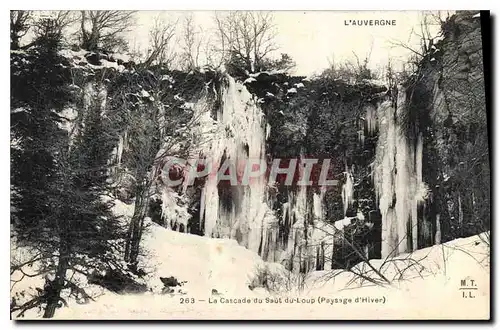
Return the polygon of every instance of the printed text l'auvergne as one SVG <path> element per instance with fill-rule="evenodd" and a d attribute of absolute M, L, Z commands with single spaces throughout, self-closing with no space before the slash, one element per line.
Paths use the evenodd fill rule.
<path fill-rule="evenodd" d="M 372 19 L 358 19 L 354 20 L 344 20 L 344 25 L 347 26 L 396 26 L 396 20 L 392 20 Z"/>

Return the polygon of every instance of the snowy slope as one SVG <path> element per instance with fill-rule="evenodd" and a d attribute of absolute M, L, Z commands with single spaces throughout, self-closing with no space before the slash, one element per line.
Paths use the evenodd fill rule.
<path fill-rule="evenodd" d="M 96 303 L 85 305 L 71 306 L 57 311 L 55 318 L 182 318 L 185 313 L 193 313 L 202 302 L 191 304 L 180 304 L 180 298 L 208 299 L 212 294 L 226 296 L 239 296 L 254 297 L 259 294 L 259 290 L 251 291 L 248 286 L 258 267 L 265 264 L 257 254 L 239 245 L 236 241 L 227 239 L 213 239 L 172 231 L 150 222 L 146 231 L 143 246 L 143 254 L 141 263 L 148 274 L 145 278 L 152 292 L 138 295 L 118 295 L 110 292 L 99 298 Z M 169 277 L 173 276 L 180 282 L 187 282 L 175 288 L 175 292 L 167 294 L 160 294 L 163 287 L 160 277 Z M 275 268 L 282 268 L 279 264 Z"/>
<path fill-rule="evenodd" d="M 148 220 L 142 247 L 141 265 L 147 273 L 145 280 L 151 289 L 149 293 L 119 295 L 93 285 L 86 285 L 86 290 L 95 297 L 95 302 L 80 304 L 73 300 L 68 300 L 69 307 L 57 309 L 55 317 L 63 319 L 218 319 L 222 318 L 247 319 L 303 318 L 326 319 L 378 318 L 382 319 L 411 318 L 489 318 L 489 246 L 478 236 L 459 239 L 386 260 L 371 260 L 370 264 L 385 277 L 391 281 L 391 285 L 377 286 L 346 271 L 315 271 L 304 277 L 294 278 L 281 265 L 266 263 L 255 253 L 241 246 L 234 240 L 203 237 L 171 231 Z M 249 285 L 258 271 L 267 266 L 272 273 L 283 275 L 275 284 L 290 292 L 278 294 L 259 288 L 250 291 Z M 25 278 L 10 292 L 34 292 L 34 287 L 41 287 L 44 281 L 41 277 Z M 180 282 L 186 282 L 171 293 L 161 294 L 163 284 L 159 278 L 173 276 Z M 16 248 L 14 241 L 11 248 L 11 258 L 20 262 L 32 255 L 27 248 Z M 220 298 L 261 298 L 263 303 L 235 304 L 221 303 Z M 366 264 L 360 263 L 353 270 L 371 279 L 380 280 L 379 276 Z M 131 217 L 134 207 L 118 202 L 114 212 Z M 461 279 L 476 281 L 477 290 L 459 290 Z M 285 297 L 307 299 L 308 303 L 285 303 Z M 357 297 L 379 298 L 382 302 L 355 302 Z M 40 317 L 41 312 L 35 310 L 25 314 L 26 319 Z M 326 298 L 344 298 L 344 303 L 329 303 Z M 281 303 L 265 303 L 268 297 L 281 298 Z M 29 273 L 35 273 L 37 267 L 28 265 L 23 269 Z M 463 298 L 463 294 L 470 291 L 476 298 Z M 19 279 L 21 274 L 15 272 L 10 279 Z M 209 303 L 209 299 L 218 299 L 219 303 Z M 189 303 L 181 303 L 181 299 L 188 298 Z"/>
<path fill-rule="evenodd" d="M 259 256 L 239 245 L 235 240 L 223 239 L 212 239 L 167 230 L 152 222 L 144 243 L 146 254 L 141 261 L 147 265 L 146 272 L 150 273 L 147 279 L 149 286 L 153 288 L 153 292 L 159 292 L 163 286 L 159 276 L 165 277 L 174 276 L 180 281 L 187 281 L 183 288 L 191 295 L 206 296 L 214 289 L 221 293 L 230 294 L 245 292 L 248 288 L 249 277 L 255 272 L 255 268 L 263 263 Z"/>
<path fill-rule="evenodd" d="M 119 295 L 108 293 L 98 298 L 96 302 L 85 305 L 75 305 L 57 311 L 56 318 L 133 319 L 187 319 L 194 318 L 211 319 L 226 318 L 241 319 L 281 319 L 285 318 L 346 319 L 452 318 L 489 318 L 489 258 L 487 245 L 477 236 L 457 240 L 417 251 L 411 255 L 402 255 L 392 259 L 371 261 L 372 265 L 390 279 L 395 281 L 385 287 L 375 286 L 369 282 L 357 280 L 353 282 L 353 273 L 334 271 L 313 272 L 305 278 L 305 287 L 301 294 L 291 293 L 287 297 L 305 299 L 303 303 L 285 303 L 286 296 L 281 295 L 281 303 L 266 303 L 266 298 L 274 297 L 274 301 L 280 298 L 260 289 L 250 290 L 248 286 L 249 280 L 263 261 L 254 253 L 238 245 L 234 240 L 212 239 L 170 231 L 152 223 L 144 245 L 148 252 L 149 267 L 154 271 L 148 275 L 147 281 L 153 288 L 153 292 L 141 295 Z M 172 294 L 159 295 L 161 287 L 160 277 L 175 276 L 178 280 L 188 282 Z M 463 298 L 464 290 L 460 290 L 460 279 L 472 279 L 476 282 L 478 290 L 471 291 L 475 298 Z M 233 304 L 220 302 L 220 298 L 261 298 L 262 303 Z M 405 271 L 403 280 L 397 280 L 404 264 L 412 264 L 409 260 L 419 261 Z M 379 298 L 380 302 L 356 302 L 357 297 Z M 181 298 L 195 298 L 195 303 L 181 303 Z M 345 299 L 339 303 L 325 299 Z M 218 299 L 218 303 L 209 303 L 209 299 Z M 357 270 L 367 266 L 361 263 Z M 277 264 L 274 269 L 282 270 Z M 217 290 L 217 294 L 212 294 L 213 289 Z"/>

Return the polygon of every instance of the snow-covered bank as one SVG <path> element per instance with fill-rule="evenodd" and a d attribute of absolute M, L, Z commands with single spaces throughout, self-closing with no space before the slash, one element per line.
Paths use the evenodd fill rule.
<path fill-rule="evenodd" d="M 403 279 L 385 287 L 375 286 L 366 280 L 360 285 L 359 279 L 354 281 L 352 272 L 324 271 L 310 273 L 305 279 L 305 287 L 301 294 L 293 293 L 277 296 L 260 289 L 250 290 L 248 285 L 257 268 L 265 265 L 260 257 L 239 245 L 233 240 L 208 238 L 174 232 L 152 224 L 147 235 L 144 246 L 148 251 L 147 258 L 150 272 L 146 279 L 154 291 L 140 295 L 119 295 L 109 292 L 97 298 L 95 302 L 84 305 L 73 304 L 56 312 L 56 318 L 69 319 L 270 319 L 382 319 L 420 318 L 441 319 L 451 318 L 466 319 L 484 319 L 489 317 L 489 247 L 477 236 L 461 239 L 417 251 L 410 255 L 402 255 L 387 261 L 382 269 L 383 275 L 391 280 L 404 273 Z M 175 276 L 179 281 L 187 281 L 184 285 L 176 288 L 174 293 L 161 295 L 161 277 Z M 478 290 L 460 290 L 464 278 L 470 288 L 472 279 Z M 238 299 L 249 298 L 250 303 L 231 303 L 229 299 Z M 383 260 L 372 260 L 372 265 L 379 270 Z M 272 264 L 273 271 L 284 271 L 278 264 Z M 304 299 L 304 303 L 290 302 L 294 297 Z M 404 265 L 414 264 L 406 270 Z M 367 298 L 368 302 L 363 302 L 362 298 Z M 356 269 L 363 268 L 361 263 Z"/>
<path fill-rule="evenodd" d="M 397 319 L 403 318 L 458 319 L 485 319 L 489 317 L 490 284 L 489 247 L 479 236 L 459 239 L 385 260 L 371 260 L 370 265 L 392 283 L 384 286 L 374 285 L 367 279 L 362 279 L 347 271 L 314 271 L 305 276 L 291 274 L 280 264 L 264 262 L 258 255 L 230 239 L 217 239 L 175 232 L 148 221 L 142 248 L 141 266 L 147 273 L 144 279 L 150 291 L 143 294 L 117 294 L 95 285 L 85 284 L 86 279 L 80 278 L 84 288 L 96 300 L 86 304 L 80 304 L 73 299 L 67 299 L 68 292 L 62 292 L 69 306 L 58 308 L 55 315 L 57 319 L 277 319 Z M 30 299 L 30 294 L 37 294 L 36 287 L 42 288 L 45 279 L 41 276 L 25 277 L 10 293 L 18 299 Z M 265 268 L 278 276 L 270 276 L 268 286 L 282 288 L 281 293 L 269 292 L 262 287 L 250 288 L 257 274 Z M 380 277 L 365 262 L 353 267 L 354 271 L 380 283 Z M 33 254 L 25 248 L 18 248 L 13 243 L 12 260 L 21 263 Z M 168 293 L 161 293 L 164 286 L 160 278 L 172 277 L 183 283 Z M 122 214 L 132 213 L 128 205 L 117 203 L 115 212 Z M 42 311 L 35 309 L 26 313 L 25 319 L 40 318 Z M 36 264 L 22 267 L 27 274 L 36 273 Z M 461 289 L 463 279 L 468 287 L 474 286 L 477 290 Z M 19 279 L 22 274 L 15 272 L 10 279 Z M 304 299 L 303 302 L 289 301 L 295 298 Z M 243 303 L 241 298 L 251 301 Z M 25 297 L 19 297 L 24 290 Z M 231 299 L 241 299 L 234 303 Z"/>
<path fill-rule="evenodd" d="M 391 281 L 391 285 L 377 286 L 346 271 L 315 271 L 297 279 L 280 264 L 264 262 L 257 254 L 238 244 L 235 240 L 210 238 L 176 232 L 148 221 L 143 243 L 141 265 L 147 273 L 144 279 L 150 291 L 143 294 L 116 294 L 95 285 L 84 284 L 85 290 L 94 297 L 95 301 L 81 305 L 63 293 L 69 307 L 58 308 L 54 317 L 58 319 L 279 319 L 372 319 L 428 318 L 435 319 L 484 319 L 489 317 L 489 246 L 478 236 L 459 239 L 385 260 L 371 260 L 370 264 L 386 278 Z M 23 290 L 25 299 L 36 293 L 36 287 L 43 287 L 44 279 L 42 275 L 35 277 L 25 277 L 11 293 L 19 299 Z M 267 283 L 271 287 L 282 287 L 282 293 L 269 292 L 261 287 L 249 288 L 258 272 L 267 267 L 272 274 L 278 274 L 274 283 Z M 354 267 L 354 271 L 379 282 L 380 278 L 367 264 L 361 263 Z M 33 254 L 25 248 L 18 248 L 13 244 L 12 257 L 20 263 L 30 258 Z M 173 292 L 162 294 L 163 284 L 160 277 L 167 278 L 172 276 L 184 285 L 171 288 Z M 126 215 L 132 213 L 128 205 L 118 203 L 114 212 Z M 30 319 L 41 317 L 42 311 L 35 309 L 26 313 L 25 318 Z M 29 274 L 36 273 L 36 265 L 25 265 L 24 271 Z M 474 285 L 477 290 L 461 289 L 463 279 L 469 288 Z M 16 271 L 10 279 L 19 279 L 21 274 Z M 293 298 L 305 299 L 298 303 Z M 243 303 L 241 298 L 251 301 Z"/>

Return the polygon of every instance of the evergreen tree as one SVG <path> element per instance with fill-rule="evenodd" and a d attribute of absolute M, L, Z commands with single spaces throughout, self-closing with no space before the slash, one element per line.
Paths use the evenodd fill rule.
<path fill-rule="evenodd" d="M 83 126 L 70 149 L 67 132 L 60 128 L 62 117 L 58 114 L 73 100 L 67 86 L 70 79 L 67 62 L 58 55 L 61 34 L 52 30 L 51 22 L 42 22 L 35 49 L 28 54 L 29 62 L 27 71 L 12 71 L 13 82 L 11 93 L 13 111 L 12 116 L 12 136 L 15 142 L 12 148 L 12 174 L 14 217 L 14 230 L 18 241 L 35 248 L 38 252 L 36 258 L 41 264 L 38 275 L 50 273 L 54 275 L 53 280 L 47 279 L 44 288 L 31 300 L 20 306 L 13 306 L 12 311 L 23 311 L 39 306 L 45 306 L 44 317 L 53 317 L 56 309 L 64 300 L 61 296 L 62 290 L 69 289 L 76 298 L 90 299 L 80 285 L 68 276 L 69 272 L 90 276 L 94 269 L 122 269 L 113 252 L 119 242 L 121 232 L 116 218 L 111 211 L 112 204 L 102 199 L 109 190 L 107 162 L 111 155 L 114 135 L 106 130 L 107 119 L 102 116 L 102 94 L 87 95 L 91 102 L 84 114 Z"/>
<path fill-rule="evenodd" d="M 58 55 L 60 43 L 60 36 L 39 30 L 37 46 L 25 54 L 24 61 L 25 65 L 22 70 L 14 67 L 11 71 L 11 134 L 14 143 L 11 143 L 11 178 L 14 188 L 12 202 L 16 210 L 14 214 L 20 228 L 36 228 L 39 223 L 50 211 L 48 189 L 54 181 L 58 166 L 56 157 L 61 145 L 65 143 L 65 133 L 58 125 L 61 120 L 58 114 L 70 100 L 70 95 L 65 87 L 69 77 L 69 70 L 65 68 L 65 60 Z M 20 58 L 14 53 L 10 59 L 15 64 Z M 22 230 L 19 237 L 29 235 L 32 231 Z"/>
<path fill-rule="evenodd" d="M 77 237 L 73 237 L 73 241 L 82 245 L 85 251 L 93 255 L 105 253 L 109 247 L 109 241 L 120 238 L 120 229 L 116 218 L 111 211 L 112 203 L 104 201 L 102 197 L 110 191 L 108 160 L 110 159 L 114 144 L 114 135 L 108 118 L 102 116 L 101 100 L 97 98 L 87 114 L 84 126 L 76 140 L 75 145 L 70 154 L 70 162 L 73 174 L 72 181 L 74 192 L 81 199 L 75 205 L 83 207 L 73 213 L 81 216 L 74 228 L 80 229 L 76 231 Z"/>

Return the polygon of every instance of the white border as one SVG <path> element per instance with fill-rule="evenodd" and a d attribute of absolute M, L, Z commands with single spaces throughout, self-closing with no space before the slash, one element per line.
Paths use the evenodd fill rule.
<path fill-rule="evenodd" d="M 21 2 L 2 2 L 1 6 L 6 8 L 2 11 L 3 27 L 0 31 L 2 65 L 0 74 L 2 78 L 1 101 L 3 105 L 0 112 L 1 137 L 0 142 L 0 151 L 2 156 L 0 174 L 1 181 L 0 192 L 0 207 L 4 216 L 2 220 L 1 259 L 0 265 L 5 265 L 2 274 L 0 298 L 3 303 L 1 307 L 2 312 L 1 325 L 2 329 L 11 328 L 17 325 L 9 320 L 8 307 L 10 292 L 6 265 L 10 263 L 8 251 L 10 251 L 9 205 L 10 191 L 9 183 L 10 179 L 9 138 L 10 127 L 9 122 L 9 108 L 10 90 L 9 81 L 10 71 L 9 60 L 8 9 L 36 9 L 43 10 L 66 9 L 123 9 L 146 10 L 227 10 L 232 9 L 265 10 L 439 10 L 478 9 L 490 9 L 495 16 L 500 1 L 474 0 L 448 0 L 444 1 L 426 0 L 420 0 L 410 3 L 402 1 L 381 0 L 375 1 L 364 0 L 334 1 L 305 0 L 301 1 L 293 0 L 274 2 L 267 0 L 238 1 L 220 0 L 205 1 L 201 0 L 186 0 L 171 2 L 140 0 L 124 0 L 113 2 L 106 2 L 95 0 L 86 0 L 81 2 L 25 0 Z M 190 324 L 168 323 L 159 326 L 171 328 L 196 326 L 211 327 L 219 327 L 223 325 L 215 323 L 204 324 Z M 493 126 L 493 149 L 494 155 L 498 154 L 498 136 L 494 131 L 499 127 L 500 115 L 495 115 Z M 311 324 L 274 324 L 253 324 L 253 326 L 274 328 L 278 326 L 290 328 L 298 327 L 302 325 L 311 326 Z M 79 327 L 91 329 L 105 329 L 111 324 L 78 324 Z M 348 327 L 359 327 L 372 326 L 385 327 L 389 324 L 368 324 L 349 324 Z M 427 329 L 438 329 L 449 324 L 420 324 Z M 493 54 L 498 55 L 499 36 L 494 25 L 494 38 L 496 47 Z M 493 95 L 500 95 L 498 82 L 495 76 Z M 334 323 L 316 324 L 340 328 L 346 325 Z M 130 328 L 141 329 L 146 324 L 128 324 Z M 38 323 L 24 324 L 23 327 L 35 327 L 45 325 Z M 493 205 L 500 206 L 500 198 L 497 194 Z M 71 327 L 75 324 L 56 324 L 62 328 Z M 403 328 L 410 326 L 410 324 L 397 324 L 392 326 Z M 468 328 L 478 327 L 480 325 L 464 324 Z M 498 243 L 494 254 L 498 260 Z M 237 327 L 250 326 L 246 324 L 237 324 Z M 53 327 L 55 323 L 51 322 L 46 326 Z M 497 219 L 492 219 L 494 224 Z"/>
<path fill-rule="evenodd" d="M 208 1 L 200 0 L 189 0 L 174 2 L 163 2 L 147 0 L 143 1 L 125 0 L 116 2 L 93 0 L 84 1 L 76 3 L 65 1 L 47 1 L 25 0 L 25 1 L 13 4 L 9 3 L 11 9 L 35 9 L 39 10 L 68 9 L 123 9 L 146 10 L 256 10 L 380 10 L 447 10 L 470 9 L 489 9 L 494 5 L 491 1 L 483 0 L 477 0 L 473 1 L 467 0 L 443 1 L 424 0 L 414 1 L 410 3 L 402 1 L 381 0 L 377 1 L 362 0 L 342 1 L 336 2 L 315 0 L 301 1 L 293 0 L 274 2 L 267 0 L 237 1 L 219 0 Z"/>

